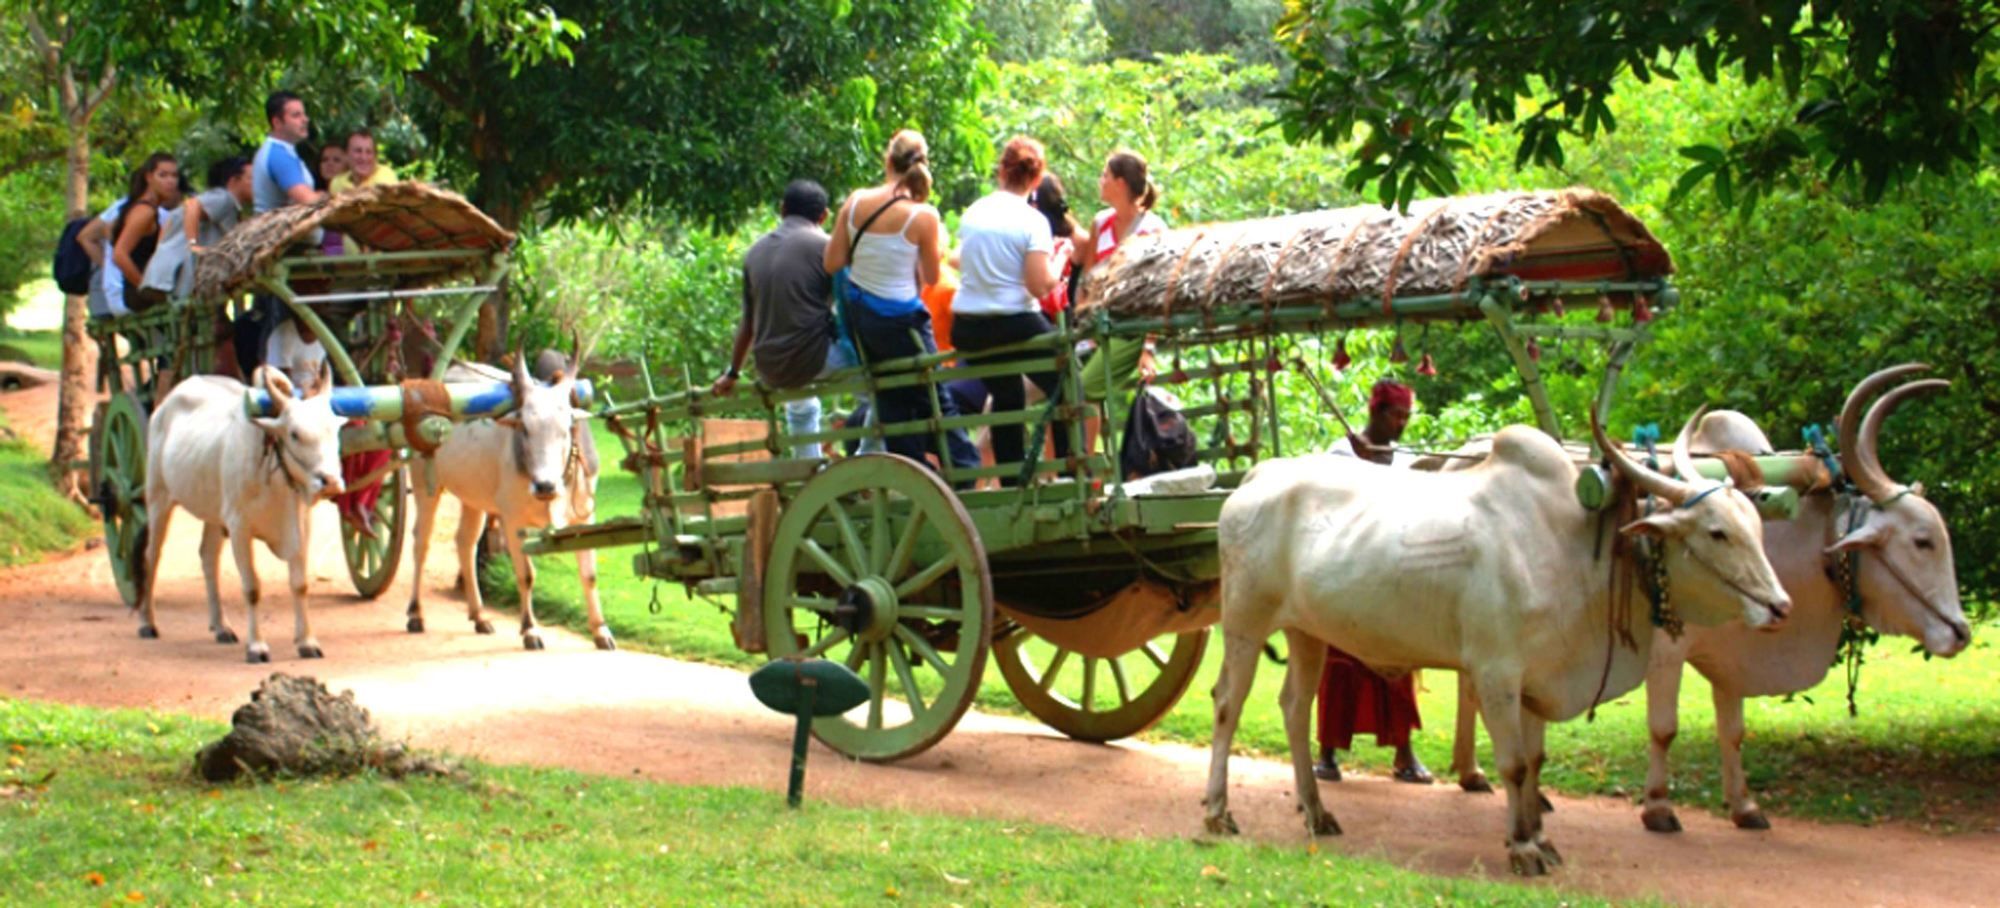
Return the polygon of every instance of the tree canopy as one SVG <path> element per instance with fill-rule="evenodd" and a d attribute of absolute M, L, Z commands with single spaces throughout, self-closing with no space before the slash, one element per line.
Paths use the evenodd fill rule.
<path fill-rule="evenodd" d="M 1802 0 L 1704 0 L 1667 4 L 1612 0 L 1299 0 L 1281 21 L 1278 36 L 1298 67 L 1280 96 L 1287 135 L 1337 144 L 1367 130 L 1349 178 L 1356 187 L 1373 183 L 1383 201 L 1406 203 L 1420 190 L 1444 195 L 1455 191 L 1465 117 L 1511 126 L 1518 138 L 1515 164 L 1563 165 L 1565 139 L 1589 139 L 1620 127 L 1607 102 L 1624 79 L 1738 78 L 1753 88 L 1772 86 L 1787 100 L 1771 116 L 1729 124 L 1727 140 L 1682 149 L 1689 162 L 1677 190 L 1681 195 L 1707 180 L 1725 207 L 1752 206 L 1776 185 L 1797 183 L 1804 174 L 1857 183 L 1869 200 L 1920 175 L 1960 172 L 2000 143 L 2000 69 L 1996 69 L 2000 3 L 1873 1 L 1811 4 Z"/>

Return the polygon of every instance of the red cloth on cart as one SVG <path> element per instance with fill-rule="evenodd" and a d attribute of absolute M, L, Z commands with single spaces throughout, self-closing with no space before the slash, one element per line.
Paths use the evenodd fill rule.
<path fill-rule="evenodd" d="M 1398 747 L 1408 744 L 1413 729 L 1422 728 L 1415 695 L 1414 673 L 1392 680 L 1385 679 L 1345 652 L 1329 645 L 1327 662 L 1322 676 L 1317 704 L 1319 742 L 1322 748 L 1350 749 L 1354 735 L 1373 733 L 1379 746 Z"/>
<path fill-rule="evenodd" d="M 336 497 L 337 508 L 344 518 L 358 522 L 362 513 L 372 516 L 380 495 L 381 479 L 359 489 L 349 485 L 348 491 Z M 342 459 L 343 481 L 350 483 L 365 476 L 389 462 L 392 456 L 388 450 L 380 450 L 344 455 Z"/>

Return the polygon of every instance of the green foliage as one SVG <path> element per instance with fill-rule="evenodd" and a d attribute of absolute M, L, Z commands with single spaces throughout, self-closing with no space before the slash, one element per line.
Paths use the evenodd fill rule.
<path fill-rule="evenodd" d="M 595 356 L 644 357 L 662 374 L 677 378 L 683 365 L 701 382 L 724 365 L 741 302 L 740 279 L 742 258 L 757 235 L 773 225 L 768 219 L 730 233 L 662 228 L 636 219 L 613 222 L 614 229 L 572 223 L 535 232 L 517 255 L 514 291 L 524 307 L 514 329 L 514 345 L 533 349 L 551 345 L 567 351 L 572 327 L 594 341 Z"/>
<path fill-rule="evenodd" d="M 973 20 L 986 33 L 990 59 L 1003 63 L 1034 63 L 1047 60 L 1087 60 L 1105 55 L 1107 39 L 1093 6 L 1088 0 L 974 0 Z"/>
<path fill-rule="evenodd" d="M 798 175 L 813 175 L 833 189 L 863 179 L 877 169 L 880 150 L 892 130 L 911 124 L 926 130 L 938 159 L 960 157 L 980 132 L 970 104 L 979 93 L 983 67 L 966 0 L 916 5 L 869 0 L 778 5 L 750 2 L 564 2 L 551 9 L 580 28 L 569 59 L 511 60 L 461 18 L 456 0 L 427 0 L 414 6 L 413 18 L 440 37 L 414 81 L 425 89 L 411 110 L 442 157 L 441 175 L 471 188 L 473 197 L 505 224 L 522 224 L 543 207 L 556 221 L 590 217 L 634 203 L 696 222 L 727 227 L 774 200 L 783 184 Z"/>
<path fill-rule="evenodd" d="M 11 515 L 0 523 L 0 569 L 33 563 L 50 554 L 72 549 L 95 530 L 95 525 L 85 511 L 56 492 L 47 481 L 47 456 L 23 440 L 12 438 L 4 418 L 0 416 L 0 514 Z"/>
<path fill-rule="evenodd" d="M 1548 902 L 1548 889 L 1515 883 L 1424 876 L 1378 859 L 1306 854 L 1299 848 L 1249 844 L 1218 849 L 1184 839 L 1124 840 L 1081 835 L 1039 825 L 829 805 L 810 796 L 803 810 L 787 811 L 776 791 L 672 785 L 562 771 L 472 766 L 470 782 L 368 778 L 212 788 L 187 780 L 187 754 L 225 730 L 217 723 L 134 711 L 102 711 L 0 699 L 0 739 L 16 762 L 0 773 L 0 885 L 18 902 L 44 904 L 108 901 L 161 903 L 261 902 L 495 904 L 530 900 L 550 906 L 653 903 L 728 904 L 1078 904 L 1102 901 L 1107 893 L 1149 904 L 1239 902 L 1317 903 L 1336 890 L 1386 904 L 1540 905 Z M 1566 904 L 1606 904 L 1565 893 Z"/>
<path fill-rule="evenodd" d="M 1162 191 L 1157 211 L 1174 227 L 1203 221 L 1251 218 L 1360 202 L 1340 186 L 1336 172 L 1344 158 L 1330 150 L 1296 148 L 1265 128 L 1271 117 L 1260 101 L 1276 82 L 1278 72 L 1269 66 L 1239 64 L 1222 55 L 1180 55 L 1152 64 L 1128 60 L 1088 64 L 1055 61 L 1002 66 L 996 90 L 981 103 L 987 130 L 996 144 L 1016 132 L 1036 137 L 1046 144 L 1050 170 L 1065 181 L 1071 206 L 1083 220 L 1098 208 L 1097 178 L 1109 153 L 1124 147 L 1148 159 L 1152 178 Z"/>
<path fill-rule="evenodd" d="M 1228 53 L 1240 59 L 1262 63 L 1275 63 L 1281 54 L 1271 35 L 1284 5 L 1280 0 L 1091 0 L 1107 39 L 1109 53 L 1116 57 L 1151 60 L 1159 56 L 1192 53 Z"/>
<path fill-rule="evenodd" d="M 1484 123 L 1509 125 L 1516 137 L 1515 163 L 1564 167 L 1566 139 L 1590 140 L 1624 127 L 1609 101 L 1615 93 L 1657 79 L 1677 82 L 1685 72 L 1713 85 L 1730 75 L 1750 86 L 1773 84 L 1784 102 L 1730 126 L 1726 141 L 1687 148 L 1686 186 L 1710 180 L 1723 207 L 1751 206 L 1766 192 L 1799 185 L 1802 169 L 1853 183 L 1871 201 L 1920 175 L 1954 175 L 1973 168 L 2000 138 L 1994 82 L 2000 12 L 1988 4 L 1873 2 L 1829 6 L 1783 3 L 1750 9 L 1721 0 L 1662 5 L 1591 2 L 1496 3 L 1491 0 L 1304 0 L 1291 6 L 1279 26 L 1279 38 L 1298 66 L 1283 96 L 1287 135 L 1338 145 L 1364 127 L 1367 135 L 1349 178 L 1376 184 L 1381 198 L 1407 204 L 1417 190 L 1448 194 L 1456 181 L 1465 108 Z"/>

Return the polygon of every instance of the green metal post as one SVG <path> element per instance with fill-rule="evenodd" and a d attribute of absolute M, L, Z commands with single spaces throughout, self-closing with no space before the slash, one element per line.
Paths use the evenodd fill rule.
<path fill-rule="evenodd" d="M 429 377 L 434 381 L 442 381 L 465 335 L 476 321 L 476 314 L 485 298 L 477 295 L 468 295 L 453 311 L 451 328 L 446 340 L 441 346 L 440 353 Z M 485 282 L 495 286 L 508 270 L 509 258 L 504 252 L 494 256 L 494 263 Z"/>
<path fill-rule="evenodd" d="M 1548 398 L 1546 386 L 1540 375 L 1538 365 L 1528 354 L 1525 346 L 1514 330 L 1509 311 L 1489 294 L 1481 297 L 1479 308 L 1496 330 L 1514 361 L 1534 410 L 1539 428 L 1557 440 L 1562 438 L 1560 424 Z"/>
<path fill-rule="evenodd" d="M 795 810 L 801 806 L 812 723 L 814 719 L 814 703 L 818 684 L 812 677 L 800 677 L 801 693 L 796 715 L 796 723 L 792 749 L 792 759 L 788 783 L 787 806 Z"/>

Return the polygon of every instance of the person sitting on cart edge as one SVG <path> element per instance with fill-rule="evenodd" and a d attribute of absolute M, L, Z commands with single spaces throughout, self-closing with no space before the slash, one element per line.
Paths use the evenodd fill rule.
<path fill-rule="evenodd" d="M 1006 348 L 1055 330 L 1037 301 L 1053 292 L 1063 281 L 1057 259 L 1069 257 L 1069 239 L 1056 240 L 1049 219 L 1028 202 L 1031 194 L 1040 187 L 1047 168 L 1042 144 L 1031 138 L 1017 135 L 1005 145 L 996 175 L 998 187 L 966 209 L 959 220 L 961 284 L 953 303 L 953 341 L 968 363 L 986 364 L 1050 359 L 1052 352 L 1045 348 L 986 354 L 990 350 Z M 1052 400 L 1059 395 L 1059 373 L 1053 369 L 1020 372 L 982 378 L 995 414 L 1022 411 L 1026 406 L 1024 375 Z M 993 425 L 990 430 L 996 464 L 1020 464 L 1026 457 L 1025 427 L 1017 422 Z M 1048 422 L 1057 459 L 1068 457 L 1068 430 L 1061 421 Z M 1004 486 L 1018 485 L 1018 475 L 1003 476 Z"/>
<path fill-rule="evenodd" d="M 312 177 L 298 153 L 296 145 L 308 136 L 310 125 L 303 100 L 291 91 L 280 90 L 269 95 L 265 107 L 269 129 L 266 140 L 256 153 L 252 165 L 254 212 L 259 214 L 291 204 L 306 204 L 322 198 L 325 194 L 314 190 Z"/>
<path fill-rule="evenodd" d="M 1412 730 L 1421 728 L 1413 672 L 1390 681 L 1345 652 L 1330 646 L 1318 696 L 1319 762 L 1313 767 L 1316 777 L 1336 782 L 1341 778 L 1335 751 L 1352 748 L 1352 739 L 1356 734 L 1375 733 L 1378 746 L 1395 747 L 1394 777 L 1397 781 L 1429 785 L 1434 779 L 1410 746 Z M 1406 428 L 1415 399 L 1410 387 L 1384 378 L 1371 391 L 1368 422 L 1358 438 L 1352 434 L 1335 443 L 1328 453 L 1357 457 L 1388 466 L 1397 466 L 1398 452 L 1393 447 Z"/>
<path fill-rule="evenodd" d="M 919 132 L 905 129 L 892 136 L 883 158 L 884 182 L 851 192 L 838 215 L 822 264 L 830 274 L 842 274 L 836 302 L 865 362 L 876 363 L 938 352 L 930 316 L 921 296 L 922 287 L 938 283 L 942 274 L 945 233 L 939 212 L 927 203 L 931 189 L 927 142 Z M 888 451 L 922 462 L 933 448 L 934 431 L 919 426 L 932 417 L 932 386 L 923 383 L 881 390 L 872 421 L 879 426 L 916 425 L 884 438 Z M 978 451 L 962 428 L 944 432 L 947 451 L 940 454 L 957 469 L 976 469 L 980 463 Z M 949 419 L 960 415 L 949 395 L 938 395 L 938 416 Z"/>
<path fill-rule="evenodd" d="M 822 228 L 828 213 L 829 195 L 817 182 L 801 179 L 788 184 L 780 204 L 781 223 L 754 243 L 745 256 L 742 272 L 742 307 L 727 371 L 712 384 L 714 394 L 732 394 L 747 355 L 753 355 L 759 380 L 773 389 L 796 388 L 856 363 L 835 339 L 830 279 L 822 263 L 829 238 Z M 787 432 L 795 437 L 819 432 L 822 408 L 817 396 L 784 403 Z M 804 443 L 794 447 L 794 457 L 816 458 L 822 455 L 819 443 Z"/>

